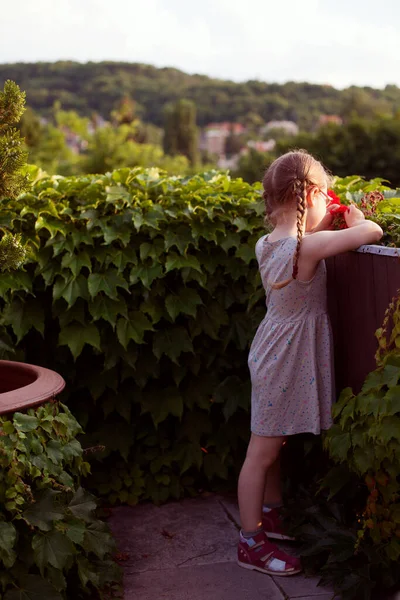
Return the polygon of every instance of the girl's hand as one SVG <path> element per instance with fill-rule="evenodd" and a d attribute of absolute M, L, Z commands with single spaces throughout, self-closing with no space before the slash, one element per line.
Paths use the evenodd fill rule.
<path fill-rule="evenodd" d="M 331 230 L 333 221 L 335 216 L 335 209 L 339 209 L 339 205 L 335 204 L 330 204 L 324 217 L 320 222 L 310 233 L 313 233 L 321 231 Z"/>
<path fill-rule="evenodd" d="M 360 210 L 353 204 L 348 207 L 350 209 L 344 213 L 344 218 L 348 227 L 350 228 L 361 224 L 361 222 L 365 221 L 365 217 L 361 210 Z"/>

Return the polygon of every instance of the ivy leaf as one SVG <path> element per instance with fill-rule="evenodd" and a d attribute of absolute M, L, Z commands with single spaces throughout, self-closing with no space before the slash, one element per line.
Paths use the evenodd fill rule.
<path fill-rule="evenodd" d="M 14 546 L 16 539 L 16 532 L 15 528 L 13 524 L 2 521 L 0 523 L 0 549 L 7 551 Z"/>
<path fill-rule="evenodd" d="M 17 557 L 14 547 L 17 537 L 16 529 L 12 523 L 8 523 L 1 521 L 0 524 L 0 559 L 8 570 L 14 565 Z"/>
<path fill-rule="evenodd" d="M 106 524 L 100 521 L 96 521 L 87 527 L 85 532 L 83 544 L 84 549 L 88 552 L 92 552 L 102 559 L 109 553 L 111 553 L 115 548 L 115 543 L 107 528 Z"/>
<path fill-rule="evenodd" d="M 45 450 L 50 460 L 56 465 L 60 464 L 63 460 L 62 443 L 58 440 L 51 440 L 47 445 Z"/>
<path fill-rule="evenodd" d="M 170 316 L 174 321 L 180 313 L 188 314 L 195 317 L 197 312 L 197 306 L 203 303 L 198 293 L 192 288 L 185 287 L 180 289 L 176 293 L 168 295 L 165 300 L 165 305 Z"/>
<path fill-rule="evenodd" d="M 111 298 L 117 300 L 118 298 L 118 292 L 117 288 L 122 288 L 129 292 L 129 287 L 127 282 L 122 275 L 119 274 L 117 269 L 110 268 L 103 273 L 92 273 L 88 278 L 88 287 L 90 295 L 93 298 L 101 291 Z"/>
<path fill-rule="evenodd" d="M 140 257 L 141 261 L 145 261 L 149 257 L 158 262 L 159 257 L 164 251 L 164 240 L 158 236 L 157 238 L 153 239 L 151 243 L 147 242 L 143 242 L 140 246 Z"/>
<path fill-rule="evenodd" d="M 164 276 L 162 264 L 157 263 L 150 266 L 142 265 L 133 267 L 130 273 L 130 283 L 133 285 L 140 281 L 148 289 L 150 289 L 153 281 Z"/>
<path fill-rule="evenodd" d="M 61 520 L 65 514 L 54 507 L 54 498 L 60 493 L 50 489 L 44 491 L 37 501 L 26 510 L 24 512 L 22 516 L 29 524 L 37 527 L 43 531 L 50 531 L 52 527 L 53 521 Z"/>
<path fill-rule="evenodd" d="M 5 298 L 11 293 L 22 290 L 28 293 L 31 293 L 33 282 L 31 277 L 28 273 L 23 271 L 19 272 L 5 272 L 1 274 L 0 281 L 0 297 Z"/>
<path fill-rule="evenodd" d="M 96 508 L 96 502 L 94 496 L 80 487 L 74 495 L 68 506 L 69 509 L 75 517 L 82 519 L 89 522 L 93 520 L 93 512 Z"/>
<path fill-rule="evenodd" d="M 330 451 L 332 458 L 340 462 L 346 460 L 348 451 L 349 451 L 351 444 L 351 438 L 349 433 L 344 433 L 335 435 L 335 437 L 331 437 L 329 441 Z"/>
<path fill-rule="evenodd" d="M 143 224 L 144 224 L 155 229 L 159 229 L 158 223 L 162 221 L 166 221 L 167 219 L 164 213 L 163 207 L 158 204 L 154 204 L 150 210 L 146 211 L 143 215 Z"/>
<path fill-rule="evenodd" d="M 56 568 L 61 570 L 66 566 L 68 559 L 75 553 L 75 549 L 70 539 L 58 531 L 53 530 L 48 533 L 34 535 L 32 542 L 32 546 L 34 553 L 35 562 L 43 574 L 46 565 L 50 564 Z"/>
<path fill-rule="evenodd" d="M 165 234 L 165 250 L 168 251 L 171 247 L 176 246 L 178 249 L 181 255 L 185 255 L 186 252 L 190 244 L 194 245 L 194 241 L 193 237 L 189 228 L 181 224 L 177 229 L 168 229 Z"/>
<path fill-rule="evenodd" d="M 80 231 L 76 226 L 71 233 L 73 244 L 75 248 L 79 248 L 81 244 L 83 244 L 92 246 L 94 245 L 94 241 L 92 236 L 90 232 L 86 230 L 84 230 Z"/>
<path fill-rule="evenodd" d="M 116 300 L 112 299 L 104 294 L 100 292 L 94 299 L 88 303 L 89 311 L 95 321 L 101 319 L 101 318 L 109 322 L 114 329 L 119 314 L 122 315 L 126 318 L 128 318 L 128 312 L 126 302 L 124 298 L 120 297 Z"/>
<path fill-rule="evenodd" d="M 62 597 L 49 582 L 37 575 L 24 575 L 19 582 L 17 589 L 8 590 L 4 596 L 4 600 L 62 600 Z"/>
<path fill-rule="evenodd" d="M 375 456 L 375 452 L 373 447 L 369 446 L 359 447 L 359 446 L 355 448 L 353 458 L 356 468 L 362 475 L 368 472 L 371 467 L 374 463 Z"/>
<path fill-rule="evenodd" d="M 364 384 L 362 388 L 362 392 L 367 392 L 373 389 L 386 385 L 390 388 L 395 386 L 398 384 L 400 377 L 400 368 L 390 364 L 386 364 L 384 368 L 379 368 L 372 372 L 367 376 Z"/>
<path fill-rule="evenodd" d="M 84 537 L 84 533 L 86 528 L 85 524 L 78 520 L 75 520 L 67 524 L 65 533 L 71 541 L 77 544 L 82 545 Z"/>
<path fill-rule="evenodd" d="M 24 301 L 17 297 L 16 296 L 10 304 L 6 305 L 3 313 L 2 320 L 4 324 L 10 324 L 17 338 L 17 343 L 19 343 L 32 327 L 41 333 L 42 337 L 44 334 L 44 312 L 43 307 L 40 302 L 34 299 L 26 300 Z"/>
<path fill-rule="evenodd" d="M 174 252 L 172 252 L 168 255 L 165 266 L 166 273 L 172 270 L 177 269 L 179 270 L 186 267 L 190 267 L 202 273 L 202 269 L 200 264 L 198 260 L 195 256 L 189 255 L 183 256 L 179 255 Z"/>
<path fill-rule="evenodd" d="M 234 224 L 237 228 L 239 232 L 242 231 L 247 231 L 252 232 L 253 227 L 246 218 L 242 217 L 236 217 L 233 221 L 233 226 Z"/>
<path fill-rule="evenodd" d="M 132 234 L 131 230 L 126 227 L 115 226 L 111 224 L 101 224 L 101 226 L 104 238 L 104 243 L 109 246 L 113 241 L 117 240 L 121 242 L 126 248 L 130 242 L 131 234 Z"/>
<path fill-rule="evenodd" d="M 140 311 L 149 315 L 152 321 L 153 325 L 159 322 L 164 315 L 165 317 L 165 312 L 164 303 L 162 299 L 158 297 L 153 297 L 145 300 L 140 306 Z"/>
<path fill-rule="evenodd" d="M 131 205 L 132 199 L 131 193 L 124 187 L 120 185 L 116 186 L 106 186 L 105 191 L 106 189 L 107 195 L 105 201 L 109 203 L 115 204 L 118 200 L 121 200 L 123 205 Z"/>
<path fill-rule="evenodd" d="M 174 362 L 178 364 L 177 358 L 184 352 L 193 352 L 193 345 L 187 331 L 184 327 L 175 327 L 156 332 L 153 338 L 153 353 L 159 361 L 163 354 L 169 357 Z"/>
<path fill-rule="evenodd" d="M 144 413 L 148 412 L 153 420 L 155 427 L 166 419 L 169 415 L 173 415 L 181 419 L 183 414 L 183 399 L 176 387 L 169 387 L 164 390 L 160 391 L 156 396 L 152 390 L 150 390 L 143 396 L 142 407 L 142 412 Z"/>
<path fill-rule="evenodd" d="M 78 298 L 72 307 L 66 310 L 65 310 L 64 306 L 59 305 L 54 307 L 53 312 L 54 317 L 58 314 L 58 318 L 60 327 L 62 329 L 71 323 L 76 321 L 84 325 L 87 321 L 87 317 L 85 309 L 86 302 L 83 300 Z"/>
<path fill-rule="evenodd" d="M 49 564 L 46 570 L 46 577 L 50 583 L 59 593 L 65 590 L 67 586 L 66 580 L 62 571 L 56 569 Z"/>
<path fill-rule="evenodd" d="M 125 268 L 128 264 L 132 264 L 136 265 L 138 261 L 137 256 L 135 251 L 133 247 L 128 247 L 128 248 L 114 252 L 110 255 L 108 247 L 108 258 L 111 263 L 116 266 L 119 273 L 123 272 Z"/>
<path fill-rule="evenodd" d="M 78 298 L 82 298 L 88 301 L 88 280 L 81 274 L 77 277 L 72 276 L 67 279 L 59 276 L 55 282 L 53 288 L 53 299 L 56 300 L 62 297 L 67 301 L 69 308 L 75 303 Z"/>
<path fill-rule="evenodd" d="M 152 331 L 153 327 L 146 315 L 139 311 L 134 311 L 129 313 L 129 319 L 124 318 L 120 318 L 117 323 L 117 336 L 119 341 L 126 350 L 131 339 L 138 344 L 142 344 L 145 331 Z"/>
<path fill-rule="evenodd" d="M 50 219 L 43 217 L 41 214 L 37 219 L 35 223 L 35 231 L 39 232 L 40 230 L 44 228 L 48 230 L 52 239 L 58 232 L 65 236 L 67 235 L 68 231 L 66 225 L 60 220 Z"/>
<path fill-rule="evenodd" d="M 59 346 L 66 345 L 68 346 L 75 360 L 81 353 L 85 344 L 88 344 L 100 351 L 101 350 L 100 343 L 100 336 L 96 326 L 92 324 L 83 325 L 79 323 L 74 323 L 65 327 L 60 333 L 58 343 Z"/>
<path fill-rule="evenodd" d="M 78 276 L 82 268 L 87 267 L 91 273 L 92 267 L 90 257 L 86 251 L 81 251 L 78 255 L 74 253 L 68 253 L 64 254 L 62 259 L 61 266 L 64 268 L 69 268 L 71 271 L 74 277 Z"/>
<path fill-rule="evenodd" d="M 251 261 L 256 259 L 254 248 L 245 244 L 241 244 L 237 249 L 235 255 L 236 257 L 242 259 L 248 265 Z"/>
<path fill-rule="evenodd" d="M 394 415 L 400 412 L 400 386 L 396 385 L 388 390 L 384 399 L 388 401 L 388 406 L 387 410 L 385 414 L 388 415 Z"/>
<path fill-rule="evenodd" d="M 221 232 L 225 235 L 225 226 L 222 222 L 214 221 L 207 220 L 203 222 L 192 222 L 192 233 L 195 239 L 202 237 L 208 241 L 218 242 L 217 232 Z"/>
<path fill-rule="evenodd" d="M 239 234 L 236 232 L 226 232 L 226 236 L 225 237 L 220 243 L 220 245 L 224 250 L 226 253 L 231 248 L 236 248 L 240 247 L 241 243 L 241 239 Z M 253 252 L 253 258 L 254 256 L 254 249 Z"/>
<path fill-rule="evenodd" d="M 19 431 L 24 432 L 29 432 L 35 430 L 39 425 L 39 420 L 34 416 L 29 415 L 17 412 L 13 417 L 13 424 Z"/>
<path fill-rule="evenodd" d="M 379 424 L 377 428 L 379 432 L 377 437 L 383 442 L 387 444 L 392 439 L 396 439 L 394 440 L 400 441 L 400 430 L 398 420 L 393 418 L 387 417 L 382 420 L 382 423 Z"/>
<path fill-rule="evenodd" d="M 84 556 L 79 555 L 77 558 L 78 574 L 80 579 L 83 586 L 86 587 L 89 580 L 95 587 L 99 587 L 100 583 L 100 577 L 98 572 L 93 568 L 93 564 Z"/>

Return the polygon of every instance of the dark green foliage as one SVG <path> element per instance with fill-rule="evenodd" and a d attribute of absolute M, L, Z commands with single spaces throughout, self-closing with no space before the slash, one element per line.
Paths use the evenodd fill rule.
<path fill-rule="evenodd" d="M 75 62 L 61 61 L 56 63 L 10 64 L 0 65 L 0 83 L 11 77 L 27 92 L 28 104 L 44 115 L 49 115 L 55 101 L 59 100 L 65 109 L 73 109 L 90 117 L 94 110 L 106 118 L 125 94 L 129 95 L 139 104 L 141 119 L 159 126 L 163 126 L 163 109 L 165 104 L 185 98 L 196 102 L 199 126 L 218 121 L 239 121 L 249 113 L 256 113 L 265 121 L 287 119 L 296 121 L 301 128 L 311 130 L 322 113 L 340 115 L 347 119 L 356 111 L 368 118 L 379 116 L 383 114 L 394 115 L 398 109 L 400 98 L 400 90 L 395 86 L 388 86 L 383 90 L 368 88 L 351 88 L 341 91 L 329 86 L 290 82 L 281 84 L 250 81 L 239 83 L 214 79 L 200 75 L 189 75 L 173 68 L 156 68 L 151 65 L 110 62 L 80 64 Z"/>
<path fill-rule="evenodd" d="M 67 378 L 68 403 L 87 431 L 85 445 L 105 444 L 104 463 L 96 465 L 92 484 L 114 502 L 147 499 L 159 502 L 236 475 L 248 435 L 247 415 L 249 395 L 248 375 L 244 352 L 264 311 L 254 247 L 255 241 L 263 232 L 263 207 L 258 186 L 253 187 L 215 172 L 186 179 L 169 177 L 155 170 L 123 169 L 106 175 L 75 178 L 39 178 L 31 191 L 14 202 L 11 217 L 38 250 L 24 271 L 4 281 L 1 290 L 3 344 L 17 346 L 18 357 L 53 368 Z"/>
<path fill-rule="evenodd" d="M 5 205 L 5 198 L 14 198 L 29 187 L 28 177 L 21 171 L 26 162 L 27 154 L 23 149 L 19 132 L 14 126 L 18 123 L 24 110 L 25 100 L 25 95 L 13 81 L 6 81 L 4 85 L 4 91 L 0 93 L 0 204 L 0 227 L 9 226 L 9 218 L 7 209 Z M 21 243 L 21 237 L 12 235 L 3 231 L 4 235 L 0 241 L 0 271 L 19 268 L 26 258 L 27 250 Z"/>
<path fill-rule="evenodd" d="M 19 121 L 24 110 L 25 100 L 25 95 L 14 82 L 7 80 L 4 85 L 4 91 L 0 93 L 0 200 L 6 196 L 13 198 L 23 191 L 28 188 L 28 180 L 26 176 L 21 173 L 21 168 L 26 164 L 27 153 L 22 150 L 22 141 L 19 133 L 15 126 Z"/>
<path fill-rule="evenodd" d="M 68 409 L 60 403 L 54 402 L 26 412 L 0 417 L 0 588 L 3 600 L 14 600 L 22 598 L 39 598 L 45 600 L 59 600 L 71 598 L 85 598 L 89 592 L 94 597 L 103 598 L 106 591 L 113 589 L 120 578 L 119 568 L 110 557 L 114 549 L 114 543 L 106 525 L 95 516 L 96 499 L 82 488 L 80 482 L 90 472 L 89 464 L 84 460 L 82 449 L 75 436 L 82 430 Z"/>
<path fill-rule="evenodd" d="M 320 159 L 329 170 L 338 176 L 344 177 L 349 173 L 357 173 L 368 179 L 380 177 L 390 182 L 391 186 L 400 186 L 400 178 L 398 166 L 400 158 L 400 118 L 370 119 L 355 118 L 343 125 L 336 125 L 332 124 L 322 127 L 315 133 L 302 133 L 298 136 L 277 144 L 277 153 L 281 154 L 292 148 L 304 148 Z"/>
<path fill-rule="evenodd" d="M 196 123 L 196 107 L 193 102 L 186 100 L 179 100 L 177 103 L 166 105 L 164 116 L 165 119 L 163 144 L 165 153 L 174 156 L 179 154 L 187 157 L 192 165 L 196 165 L 198 161 L 198 133 Z"/>
<path fill-rule="evenodd" d="M 377 354 L 378 369 L 368 375 L 361 392 L 355 396 L 350 388 L 344 390 L 333 410 L 335 422 L 323 440 L 330 458 L 322 453 L 319 441 L 308 442 L 308 446 L 292 448 L 290 468 L 292 469 L 290 494 L 292 498 L 289 514 L 293 529 L 304 543 L 302 554 L 308 569 L 322 574 L 322 583 L 333 583 L 336 591 L 344 600 L 371 599 L 381 600 L 385 593 L 400 588 L 400 573 L 398 567 L 400 555 L 400 426 L 400 297 L 397 297 L 388 309 L 383 328 L 377 331 L 379 346 Z M 303 456 L 306 464 L 297 467 L 304 481 L 296 479 L 296 456 Z M 312 456 L 313 473 L 310 478 L 311 462 L 305 448 Z"/>

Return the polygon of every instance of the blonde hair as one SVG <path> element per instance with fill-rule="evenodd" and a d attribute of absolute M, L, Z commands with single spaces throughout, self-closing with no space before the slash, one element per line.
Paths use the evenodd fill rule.
<path fill-rule="evenodd" d="M 276 289 L 281 289 L 297 278 L 298 270 L 298 263 L 303 235 L 303 227 L 307 205 L 307 191 L 314 186 L 321 188 L 330 180 L 330 176 L 320 162 L 304 150 L 297 150 L 286 153 L 274 161 L 267 170 L 263 179 L 263 185 L 264 189 L 263 196 L 265 202 L 266 220 L 275 225 L 277 215 L 296 201 L 297 209 L 297 243 L 293 263 L 292 277 L 284 281 L 272 283 L 271 288 Z"/>

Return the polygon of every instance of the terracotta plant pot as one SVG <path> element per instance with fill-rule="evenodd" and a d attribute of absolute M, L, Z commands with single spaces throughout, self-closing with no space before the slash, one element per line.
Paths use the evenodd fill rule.
<path fill-rule="evenodd" d="M 13 412 L 42 404 L 55 398 L 65 387 L 65 381 L 59 374 L 49 369 L 29 364 L 19 362 L 0 360 L 0 414 Z"/>

